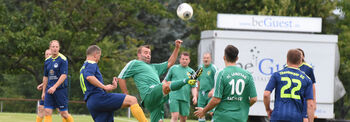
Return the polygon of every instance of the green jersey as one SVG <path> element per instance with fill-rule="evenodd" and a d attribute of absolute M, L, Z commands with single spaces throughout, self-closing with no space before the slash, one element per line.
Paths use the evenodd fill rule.
<path fill-rule="evenodd" d="M 187 66 L 188 67 L 184 67 L 180 65 L 174 65 L 169 69 L 168 73 L 165 78 L 167 81 L 171 81 L 182 80 L 189 77 L 190 73 L 194 73 L 195 71 L 191 68 Z M 169 95 L 170 99 L 183 100 L 189 102 L 190 100 L 190 96 L 191 88 L 195 87 L 195 85 L 190 86 L 188 83 L 180 89 L 175 91 L 170 92 Z"/>
<path fill-rule="evenodd" d="M 199 85 L 200 91 L 208 92 L 213 88 L 214 84 L 214 77 L 217 70 L 216 66 L 212 64 L 206 67 L 204 64 L 200 67 L 203 67 L 203 71 L 201 76 L 198 79 L 199 82 L 200 80 L 200 87 Z"/>
<path fill-rule="evenodd" d="M 151 88 L 155 87 L 157 85 L 161 84 L 159 77 L 160 75 L 164 74 L 167 70 L 168 62 L 164 62 L 159 64 L 149 64 L 139 60 L 132 60 L 126 65 L 120 73 L 118 77 L 118 78 L 123 79 L 125 79 L 131 77 L 133 78 L 136 85 L 138 89 L 142 100 L 143 100 L 145 96 L 151 92 Z"/>
<path fill-rule="evenodd" d="M 246 122 L 248 118 L 249 109 L 250 105 L 250 98 L 256 97 L 257 95 L 254 83 L 251 74 L 247 71 L 235 66 L 228 66 L 221 71 L 215 75 L 214 93 L 214 97 L 222 99 L 221 101 L 216 107 L 214 114 L 213 120 L 222 121 L 242 121 Z"/>

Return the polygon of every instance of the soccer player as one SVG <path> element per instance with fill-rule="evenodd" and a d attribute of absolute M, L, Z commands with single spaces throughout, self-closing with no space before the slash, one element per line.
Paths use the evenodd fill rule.
<path fill-rule="evenodd" d="M 239 52 L 237 48 L 232 45 L 228 45 L 225 49 L 224 58 L 225 65 L 226 67 L 215 75 L 214 93 L 213 97 L 205 108 L 196 107 L 197 111 L 196 110 L 195 115 L 199 118 L 203 117 L 205 114 L 216 106 L 214 112 L 212 121 L 217 122 L 246 122 L 248 118 L 249 109 L 257 100 L 257 95 L 254 83 L 251 74 L 247 71 L 241 68 L 236 66 L 236 62 L 238 59 L 238 54 Z"/>
<path fill-rule="evenodd" d="M 203 68 L 203 73 L 198 79 L 198 83 L 197 81 L 199 88 L 198 86 L 199 91 L 198 98 L 198 107 L 204 108 L 209 102 L 213 94 L 214 90 L 213 91 L 214 83 L 214 77 L 217 70 L 216 66 L 215 65 L 211 63 L 211 54 L 209 53 L 204 53 L 203 58 L 203 65 L 201 66 L 199 66 Z M 204 117 L 198 119 L 199 122 L 205 122 L 205 116 L 202 116 Z M 213 109 L 209 111 L 210 115 L 214 114 L 213 113 Z"/>
<path fill-rule="evenodd" d="M 45 60 L 44 69 L 43 85 L 42 96 L 42 100 L 44 100 L 45 116 L 44 121 L 47 122 L 51 122 L 52 120 L 52 113 L 53 109 L 58 108 L 59 108 L 61 116 L 63 117 L 64 121 L 68 122 L 72 122 L 74 121 L 72 116 L 68 113 L 68 100 L 67 85 L 68 63 L 67 58 L 59 52 L 60 48 L 60 44 L 57 40 L 53 40 L 50 42 L 50 46 L 49 48 L 51 52 L 51 56 Z"/>
<path fill-rule="evenodd" d="M 313 96 L 314 100 L 313 98 L 314 104 L 314 110 L 316 110 L 316 94 L 315 83 L 316 83 L 314 74 L 312 66 L 310 64 L 306 63 L 304 59 L 305 57 L 304 51 L 300 48 L 297 48 L 297 50 L 299 50 L 302 54 L 302 63 L 299 67 L 299 69 L 305 73 L 311 80 L 313 84 Z M 307 111 L 305 108 L 304 112 L 305 116 L 304 117 L 304 121 L 308 121 L 307 120 L 306 112 L 307 114 L 306 110 Z M 305 104 L 304 105 L 306 106 L 306 102 L 304 99 Z M 307 107 L 303 107 L 306 108 L 307 108 Z"/>
<path fill-rule="evenodd" d="M 171 115 L 171 122 L 177 122 L 178 118 L 180 117 L 180 122 L 184 122 L 186 121 L 190 111 L 190 92 L 192 92 L 193 99 L 192 100 L 194 105 L 197 104 L 197 90 L 195 85 L 189 85 L 189 84 L 184 86 L 180 89 L 169 93 L 169 103 Z M 182 80 L 188 77 L 189 75 L 194 73 L 194 70 L 187 65 L 190 63 L 190 57 L 189 53 L 185 52 L 183 52 L 180 56 L 179 65 L 175 65 L 170 68 L 165 78 L 166 81 L 171 81 Z"/>
<path fill-rule="evenodd" d="M 36 122 L 42 122 L 42 121 L 44 117 L 44 101 L 42 100 L 40 100 L 39 105 L 37 109 L 38 109 L 37 117 L 36 118 Z M 49 57 L 51 56 L 51 52 L 50 49 L 47 49 L 45 52 L 45 60 Z M 42 83 L 37 86 L 37 90 L 41 91 L 43 89 L 42 86 L 43 88 L 43 83 Z"/>
<path fill-rule="evenodd" d="M 309 122 L 313 122 L 314 117 L 312 81 L 310 79 L 305 73 L 298 69 L 298 68 L 302 61 L 302 54 L 296 49 L 290 49 L 287 54 L 287 67 L 277 72 L 273 73 L 268 83 L 264 92 L 264 104 L 269 118 L 271 122 L 284 121 L 299 122 L 303 122 L 303 113 L 304 104 L 303 100 L 307 100 L 307 114 Z M 271 110 L 270 105 L 270 94 L 275 88 L 275 95 L 274 108 L 275 109 Z"/>
<path fill-rule="evenodd" d="M 120 109 L 118 108 L 123 108 L 130 107 L 133 115 L 139 122 L 147 122 L 147 119 L 144 114 L 140 106 L 138 105 L 136 97 L 128 95 L 117 93 L 108 93 L 105 91 L 110 91 L 117 88 L 117 79 L 115 76 L 113 79 L 113 83 L 108 85 L 104 85 L 104 81 L 103 80 L 102 75 L 97 64 L 99 62 L 101 54 L 101 49 L 97 45 L 89 46 L 86 52 L 86 60 L 83 65 L 80 71 L 80 83 L 84 96 L 84 101 L 86 101 L 88 110 L 89 110 L 95 122 L 112 122 L 114 121 L 113 117 L 114 111 Z"/>
<path fill-rule="evenodd" d="M 174 65 L 177 58 L 178 54 L 182 41 L 177 39 L 175 42 L 175 48 L 173 52 L 168 61 L 158 64 L 150 64 L 151 56 L 151 51 L 148 45 L 141 46 L 138 48 L 137 55 L 138 59 L 130 61 L 123 69 L 120 73 L 118 77 L 120 87 L 124 94 L 128 94 L 126 86 L 126 78 L 132 77 L 140 93 L 141 99 L 142 99 L 141 103 L 144 107 L 150 111 L 151 115 L 151 121 L 154 122 L 162 121 L 164 117 L 163 103 L 167 101 L 169 97 L 168 95 L 170 91 L 174 91 L 179 89 L 183 86 L 187 84 L 195 85 L 197 77 L 201 74 L 200 69 L 198 73 L 193 75 L 189 78 L 184 79 L 175 81 L 167 81 L 160 83 L 159 76 L 165 73 L 167 69 Z"/>

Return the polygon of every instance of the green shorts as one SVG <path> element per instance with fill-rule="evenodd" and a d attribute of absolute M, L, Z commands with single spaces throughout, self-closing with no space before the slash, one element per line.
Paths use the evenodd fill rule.
<path fill-rule="evenodd" d="M 175 112 L 179 112 L 181 116 L 189 116 L 190 110 L 190 103 L 186 101 L 183 100 L 169 99 L 170 112 L 172 113 Z"/>
<path fill-rule="evenodd" d="M 142 103 L 146 109 L 150 111 L 151 115 L 150 113 L 151 122 L 157 122 L 162 119 L 164 119 L 164 115 L 163 104 L 169 99 L 169 95 L 165 96 L 163 94 L 162 88 L 162 84 L 160 84 L 152 88 L 151 93 L 147 94 L 142 102 Z"/>
<path fill-rule="evenodd" d="M 199 91 L 198 94 L 198 101 L 197 105 L 198 103 L 197 107 L 199 107 L 203 108 L 210 102 L 211 98 L 208 97 L 208 95 L 209 91 Z M 215 110 L 213 109 L 208 112 L 212 112 Z"/>

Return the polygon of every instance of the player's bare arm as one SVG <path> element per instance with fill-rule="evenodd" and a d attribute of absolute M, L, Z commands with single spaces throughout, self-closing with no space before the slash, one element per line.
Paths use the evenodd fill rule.
<path fill-rule="evenodd" d="M 50 94 L 53 94 L 56 90 L 56 88 L 62 84 L 65 80 L 67 77 L 67 75 L 66 74 L 62 74 L 58 80 L 55 84 L 55 85 L 50 88 L 50 90 L 49 88 L 47 92 Z"/>
<path fill-rule="evenodd" d="M 213 90 L 212 88 L 208 94 L 208 97 L 211 98 L 212 97 L 214 92 L 214 87 Z"/>
<path fill-rule="evenodd" d="M 167 67 L 168 69 L 175 64 L 178 54 L 179 50 L 180 50 L 181 44 L 183 41 L 181 40 L 175 40 L 175 48 L 172 54 L 168 60 L 168 66 Z"/>
<path fill-rule="evenodd" d="M 257 102 L 257 97 L 252 97 L 254 98 L 250 98 L 250 106 L 251 106 Z"/>
<path fill-rule="evenodd" d="M 113 87 L 115 86 L 108 84 L 110 85 L 105 85 L 100 82 L 95 76 L 89 76 L 85 79 L 87 80 L 93 85 L 97 87 L 101 88 L 107 91 L 111 91 L 116 88 Z"/>
<path fill-rule="evenodd" d="M 270 96 L 271 92 L 269 91 L 264 91 L 264 99 L 263 99 L 266 111 L 268 115 L 268 118 L 272 117 L 271 116 L 272 111 L 270 107 Z"/>
<path fill-rule="evenodd" d="M 308 122 L 313 122 L 314 120 L 314 108 L 313 110 L 314 106 L 314 100 L 312 99 L 308 99 L 307 102 L 307 108 Z"/>
<path fill-rule="evenodd" d="M 43 88 L 43 83 L 42 83 L 37 86 L 37 90 L 41 91 Z"/>
<path fill-rule="evenodd" d="M 316 94 L 315 83 L 313 83 L 313 96 L 314 106 L 314 110 L 316 110 Z"/>
<path fill-rule="evenodd" d="M 124 79 L 122 79 L 118 78 L 118 82 L 121 90 L 124 94 L 128 94 L 128 92 L 126 84 L 126 80 Z"/>
<path fill-rule="evenodd" d="M 41 99 L 44 100 L 45 96 L 45 93 L 48 81 L 48 77 L 44 76 L 43 79 L 43 87 Z"/>
<path fill-rule="evenodd" d="M 221 99 L 219 98 L 213 97 L 205 108 L 196 107 L 197 111 L 194 112 L 195 115 L 199 118 L 203 117 L 205 114 L 206 113 L 212 109 L 216 106 L 221 102 Z"/>
<path fill-rule="evenodd" d="M 192 101 L 195 106 L 197 104 L 198 96 L 198 92 L 196 87 L 195 87 L 191 89 L 192 97 L 193 95 Z"/>

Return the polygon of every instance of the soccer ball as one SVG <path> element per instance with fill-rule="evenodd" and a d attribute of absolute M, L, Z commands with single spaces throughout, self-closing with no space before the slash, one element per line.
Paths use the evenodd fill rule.
<path fill-rule="evenodd" d="M 193 13 L 193 9 L 192 8 L 189 4 L 185 3 L 183 3 L 179 5 L 177 9 L 177 13 L 178 17 L 182 19 L 183 20 L 188 20 L 192 17 Z"/>

